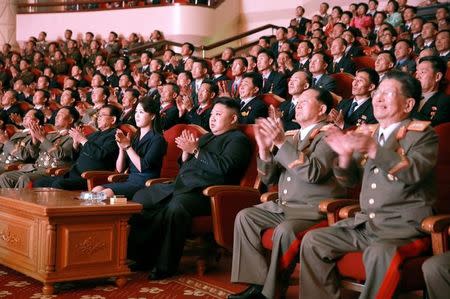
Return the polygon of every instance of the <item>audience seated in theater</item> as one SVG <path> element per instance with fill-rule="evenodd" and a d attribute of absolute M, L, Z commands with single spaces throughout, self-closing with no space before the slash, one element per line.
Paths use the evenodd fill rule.
<path fill-rule="evenodd" d="M 95 127 L 97 124 L 97 120 L 99 111 L 107 104 L 107 100 L 110 94 L 109 91 L 110 90 L 106 87 L 96 87 L 92 89 L 92 98 L 93 106 L 87 109 L 81 116 L 81 123 L 93 126 Z"/>
<path fill-rule="evenodd" d="M 333 60 L 328 67 L 328 74 L 344 72 L 351 74 L 355 74 L 356 67 L 353 61 L 345 55 L 345 51 L 347 47 L 347 43 L 345 39 L 340 37 L 334 39 L 331 45 L 331 55 L 333 56 Z"/>
<path fill-rule="evenodd" d="M 188 96 L 179 96 L 176 101 L 177 106 L 181 122 L 185 123 L 198 125 L 204 128 L 205 130 L 210 131 L 209 120 L 211 113 L 213 107 L 214 99 L 218 93 L 218 86 L 212 81 L 206 78 L 203 82 L 199 90 L 198 97 L 198 105 L 194 107 L 193 100 Z"/>
<path fill-rule="evenodd" d="M 84 135 L 80 127 L 70 129 L 69 134 L 73 141 L 73 146 L 76 152 L 78 152 L 78 157 L 68 173 L 61 176 L 49 177 L 38 179 L 33 183 L 33 187 L 50 187 L 68 190 L 87 190 L 87 181 L 80 176 L 83 172 L 91 170 L 113 170 L 114 166 L 111 162 L 117 160 L 118 148 L 115 139 L 116 125 L 120 115 L 120 111 L 114 106 L 110 105 L 106 105 L 98 111 L 97 122 L 98 130 L 87 137 Z"/>
<path fill-rule="evenodd" d="M 176 69 L 175 68 L 176 73 L 179 73 L 186 69 L 184 67 L 187 59 L 193 55 L 195 48 L 191 43 L 189 43 L 187 42 L 182 45 L 181 50 L 182 59 L 179 63 Z"/>
<path fill-rule="evenodd" d="M 137 68 L 138 73 L 145 74 L 148 76 L 149 76 L 151 72 L 150 67 L 150 61 L 151 61 L 153 57 L 152 53 L 148 51 L 144 51 L 140 56 L 140 64 L 141 64 L 139 68 Z"/>
<path fill-rule="evenodd" d="M 416 68 L 416 64 L 414 60 L 411 57 L 413 46 L 411 41 L 403 39 L 401 39 L 396 43 L 395 47 L 395 51 L 394 51 L 396 59 L 395 69 L 413 74 L 415 72 Z"/>
<path fill-rule="evenodd" d="M 297 50 L 298 63 L 296 68 L 299 70 L 303 70 L 308 71 L 309 69 L 309 61 L 314 48 L 314 46 L 310 41 L 306 40 L 302 40 L 298 45 Z"/>
<path fill-rule="evenodd" d="M 30 132 L 30 127 L 34 124 L 43 125 L 45 117 L 43 113 L 40 110 L 32 109 L 25 114 L 22 126 L 26 128 L 17 132 L 9 138 L 5 131 L 1 132 L 0 137 L 0 148 L 1 152 L 0 157 L 0 173 L 5 173 L 5 166 L 12 163 L 19 162 L 27 163 L 34 162 L 37 157 L 37 152 L 33 150 L 32 139 Z"/>
<path fill-rule="evenodd" d="M 150 63 L 150 72 L 161 72 L 164 66 L 164 64 L 163 60 L 156 58 L 157 59 L 152 59 Z"/>
<path fill-rule="evenodd" d="M 282 277 L 282 297 L 286 291 L 289 278 L 297 262 L 296 258 L 290 259 L 288 265 L 280 266 L 280 258 L 284 257 L 293 242 L 297 240 L 296 234 L 309 228 L 323 219 L 317 208 L 319 202 L 325 198 L 339 198 L 345 195 L 344 189 L 340 187 L 332 173 L 332 166 L 336 155 L 325 141 L 326 120 L 333 103 L 332 95 L 323 88 L 312 88 L 305 91 L 299 96 L 295 116 L 302 129 L 284 132 L 280 119 L 258 119 L 255 135 L 259 150 L 258 165 L 258 172 L 265 185 L 277 183 L 279 189 L 277 202 L 270 201 L 240 211 L 236 217 L 234 231 L 233 258 L 231 278 L 232 282 L 248 283 L 252 285 L 243 292 L 227 297 L 231 299 L 258 298 L 275 298 L 277 277 Z M 266 255 L 262 245 L 261 235 L 264 230 L 275 226 L 270 264 L 267 263 Z"/>
<path fill-rule="evenodd" d="M 1 107 L 2 109 L 0 113 L 0 117 L 3 123 L 3 125 L 8 124 L 17 124 L 16 122 L 17 120 L 22 118 L 24 114 L 16 100 L 16 92 L 13 90 L 7 90 L 3 95 L 1 99 Z M 14 117 L 14 115 L 16 115 L 20 116 L 20 118 Z M 13 115 L 12 119 L 11 115 Z"/>
<path fill-rule="evenodd" d="M 159 97 L 160 97 L 158 89 L 163 85 L 165 84 L 165 80 L 163 75 L 161 73 L 155 72 L 154 71 L 149 77 L 147 81 L 146 86 L 148 88 L 146 92 L 145 91 L 146 96 L 150 97 L 150 98 L 158 103 L 159 103 Z"/>
<path fill-rule="evenodd" d="M 20 62 L 19 66 L 20 72 L 18 76 L 18 78 L 22 79 L 25 85 L 29 85 L 33 83 L 35 79 L 35 75 L 30 71 L 30 67 L 29 62 L 25 59 L 21 59 Z"/>
<path fill-rule="evenodd" d="M 443 30 L 439 32 L 436 36 L 435 45 L 437 51 L 438 51 L 439 55 L 444 61 L 448 63 L 450 60 L 450 29 L 446 29 L 448 30 Z"/>
<path fill-rule="evenodd" d="M 377 122 L 373 114 L 373 110 L 371 94 L 377 88 L 379 81 L 379 77 L 376 71 L 370 68 L 363 68 L 358 70 L 352 83 L 352 91 L 353 99 L 344 99 L 339 102 L 335 109 L 332 109 L 329 115 L 329 121 L 333 123 L 338 127 L 342 129 L 345 129 L 366 124 L 373 124 Z"/>
<path fill-rule="evenodd" d="M 118 87 L 114 91 L 114 97 L 113 101 L 114 101 L 121 104 L 124 96 L 127 90 L 133 86 L 134 82 L 132 76 L 126 73 L 123 73 L 119 78 L 119 83 Z M 111 101 L 111 98 L 109 98 L 109 101 Z"/>
<path fill-rule="evenodd" d="M 309 70 L 312 75 L 312 87 L 316 87 L 323 88 L 331 92 L 335 91 L 336 85 L 336 80 L 325 73 L 328 67 L 329 61 L 328 57 L 322 52 L 318 52 L 313 55 L 310 60 L 309 66 Z"/>
<path fill-rule="evenodd" d="M 257 72 L 257 60 L 256 56 L 248 55 L 245 57 L 247 61 L 247 69 L 246 71 L 247 73 L 252 72 Z"/>
<path fill-rule="evenodd" d="M 225 88 L 228 93 L 227 95 L 228 97 L 237 98 L 239 97 L 239 87 L 241 83 L 243 78 L 243 74 L 245 74 L 247 70 L 248 62 L 246 58 L 242 57 L 235 57 L 232 62 L 231 67 L 231 73 L 234 79 L 229 81 L 228 82 L 226 87 L 221 84 L 219 84 L 219 89 L 221 90 L 221 94 L 225 93 Z"/>
<path fill-rule="evenodd" d="M 238 118 L 239 124 L 254 124 L 256 119 L 260 117 L 267 117 L 268 113 L 268 108 L 266 104 L 261 100 L 260 95 L 260 91 L 262 87 L 262 79 L 260 74 L 254 72 L 250 73 L 243 74 L 243 78 L 239 88 L 239 94 L 240 112 Z"/>
<path fill-rule="evenodd" d="M 47 177 L 46 169 L 52 167 L 69 166 L 72 162 L 74 157 L 73 152 L 73 141 L 68 132 L 78 120 L 79 114 L 74 107 L 64 107 L 58 110 L 55 120 L 55 131 L 46 133 L 43 127 L 34 122 L 29 128 L 32 141 L 30 145 L 32 151 L 38 154 L 35 163 L 25 164 L 21 165 L 19 170 L 5 172 L 0 177 L 0 188 L 26 188 L 30 182 L 43 177 Z"/>
<path fill-rule="evenodd" d="M 399 27 L 403 25 L 403 20 L 400 12 L 398 12 L 399 6 L 398 2 L 394 0 L 389 0 L 385 8 L 386 14 L 387 12 L 387 17 L 385 21 L 386 22 L 394 27 Z"/>
<path fill-rule="evenodd" d="M 394 54 L 395 48 L 395 42 L 397 38 L 397 33 L 395 29 L 387 25 L 385 29 L 381 29 L 382 31 L 380 38 L 380 46 L 379 44 L 380 51 L 388 51 Z"/>
<path fill-rule="evenodd" d="M 438 8 L 437 8 L 435 16 L 436 16 L 436 21 L 439 30 L 449 30 L 450 28 L 450 22 L 449 18 L 450 14 L 450 8 L 447 6 L 443 6 Z"/>
<path fill-rule="evenodd" d="M 31 62 L 31 66 L 30 64 L 31 69 L 40 70 L 42 73 L 45 67 L 44 59 L 44 55 L 40 52 L 36 51 L 33 56 L 33 60 Z"/>
<path fill-rule="evenodd" d="M 438 27 L 437 24 L 431 21 L 427 21 L 423 26 L 422 28 L 421 37 L 422 37 L 424 42 L 423 46 L 424 47 L 420 49 L 427 48 L 435 48 L 435 39 L 438 31 Z"/>
<path fill-rule="evenodd" d="M 203 80 L 205 80 L 208 74 L 208 64 L 206 60 L 200 59 L 195 59 L 192 66 L 192 71 L 191 71 L 193 79 L 191 83 L 191 87 L 192 91 L 191 95 L 193 102 L 194 100 L 194 106 L 198 104 L 197 94 Z"/>
<path fill-rule="evenodd" d="M 225 60 L 221 59 L 214 59 L 212 63 L 212 81 L 213 79 L 214 83 L 218 83 L 220 81 L 227 81 L 228 79 L 228 77 L 226 75 L 227 67 L 227 63 Z"/>
<path fill-rule="evenodd" d="M 278 108 L 279 113 L 273 115 L 272 111 L 278 111 L 273 107 L 269 107 L 269 117 L 276 118 L 280 118 L 282 122 L 285 131 L 299 129 L 300 127 L 299 123 L 295 121 L 296 112 L 296 108 L 299 102 L 299 98 L 304 91 L 310 88 L 312 79 L 311 75 L 306 71 L 296 71 L 291 77 L 288 84 L 288 92 L 292 97 L 290 100 L 289 98 L 282 102 Z"/>
<path fill-rule="evenodd" d="M 159 120 L 159 104 L 148 97 L 144 97 L 137 105 L 135 114 L 136 124 L 138 130 L 134 136 L 126 134 L 119 129 L 116 129 L 115 138 L 119 151 L 116 163 L 116 170 L 121 173 L 129 168 L 129 174 L 127 181 L 107 184 L 93 188 L 92 192 L 104 192 L 108 198 L 114 195 L 124 195 L 127 199 L 131 200 L 136 192 L 145 187 L 145 182 L 149 179 L 159 177 L 162 165 L 163 157 L 166 151 L 167 144 L 162 135 Z"/>
<path fill-rule="evenodd" d="M 84 87 L 88 87 L 90 86 L 89 82 L 85 80 L 83 76 L 83 72 L 82 68 L 78 65 L 73 65 L 70 72 L 71 77 L 77 80 L 77 87 L 84 88 Z"/>
<path fill-rule="evenodd" d="M 52 110 L 48 107 L 48 103 L 50 98 L 50 94 L 47 90 L 37 89 L 34 94 L 33 97 L 33 101 L 34 109 L 39 110 L 43 112 L 45 117 L 45 122 L 48 122 L 52 115 Z"/>
<path fill-rule="evenodd" d="M 375 69 L 380 77 L 380 81 L 384 78 L 385 74 L 393 69 L 396 63 L 396 59 L 393 53 L 389 51 L 383 51 L 378 54 L 378 55 L 375 61 Z"/>
<path fill-rule="evenodd" d="M 364 55 L 362 48 L 360 47 L 356 41 L 356 34 L 352 28 L 351 28 L 347 30 L 346 30 L 342 33 L 342 37 L 345 41 L 346 39 L 347 44 L 344 55 L 348 58 L 359 57 Z"/>
<path fill-rule="evenodd" d="M 161 126 L 163 131 L 167 130 L 178 123 L 179 123 L 179 114 L 175 100 L 179 96 L 180 92 L 179 88 L 176 84 L 172 83 L 166 83 L 162 88 L 160 96 L 160 109 L 159 113 L 161 118 Z"/>
<path fill-rule="evenodd" d="M 295 66 L 294 59 L 291 52 L 283 51 L 278 54 L 277 61 L 277 67 L 278 65 L 277 71 L 286 78 L 289 78 L 295 70 Z"/>
<path fill-rule="evenodd" d="M 403 10 L 402 15 L 404 22 L 404 27 L 405 31 L 411 31 L 412 23 L 413 18 L 416 17 L 417 13 L 417 8 L 413 6 L 408 6 Z"/>
<path fill-rule="evenodd" d="M 221 59 L 225 61 L 228 67 L 230 66 L 235 56 L 235 50 L 231 47 L 226 47 L 223 51 L 221 55 Z"/>
<path fill-rule="evenodd" d="M 162 69 L 162 72 L 169 73 L 174 73 L 175 71 L 175 69 L 171 62 L 172 57 L 176 56 L 175 55 L 175 53 L 173 50 L 169 49 L 168 49 L 164 51 L 163 58 L 164 65 Z"/>
<path fill-rule="evenodd" d="M 447 69 L 446 63 L 439 56 L 428 56 L 420 59 L 417 68 L 416 77 L 420 82 L 422 89 L 422 96 L 416 110 L 413 112 L 412 116 L 417 119 L 422 120 L 431 121 L 432 127 L 445 122 L 450 122 L 450 96 L 439 90 L 442 82 L 444 82 Z"/>
<path fill-rule="evenodd" d="M 373 97 L 374 114 L 379 123 L 379 128 L 366 128 L 360 131 L 345 134 L 337 129 L 329 130 L 326 141 L 338 155 L 338 159 L 333 168 L 334 173 L 339 182 L 347 187 L 355 186 L 363 178 L 359 202 L 362 209 L 355 216 L 338 222 L 332 226 L 309 231 L 303 238 L 300 254 L 300 298 L 339 298 L 341 292 L 338 283 L 339 279 L 334 270 L 337 260 L 347 252 L 362 251 L 366 277 L 360 298 L 376 298 L 378 293 L 387 282 L 392 283 L 391 268 L 401 246 L 408 244 L 425 235 L 420 231 L 420 223 L 424 218 L 433 214 L 432 204 L 436 196 L 434 170 L 436 165 L 438 150 L 438 138 L 433 129 L 427 124 L 411 120 L 410 115 L 420 98 L 420 83 L 408 74 L 396 70 L 385 75 Z M 405 153 L 403 158 L 397 153 Z"/>
<path fill-rule="evenodd" d="M 275 57 L 277 56 L 279 52 L 281 52 L 281 45 L 287 41 L 287 29 L 284 27 L 279 27 L 276 31 L 275 35 L 276 41 L 276 42 L 272 44 L 270 49 Z"/>
<path fill-rule="evenodd" d="M 296 9 L 295 13 L 295 17 L 290 23 L 292 24 L 290 25 L 295 24 L 296 26 L 297 33 L 301 35 L 304 35 L 306 31 L 307 24 L 311 22 L 312 21 L 308 19 L 303 17 L 305 10 L 302 6 L 297 6 Z M 292 23 L 293 20 L 295 20 L 295 23 Z"/>
<path fill-rule="evenodd" d="M 185 96 L 192 96 L 192 88 L 191 84 L 193 80 L 192 75 L 190 71 L 183 71 L 178 74 L 177 79 L 177 86 L 179 87 L 180 91 L 180 95 Z"/>
<path fill-rule="evenodd" d="M 107 86 L 105 86 L 106 81 L 106 77 L 100 73 L 96 73 L 92 78 L 91 83 L 91 89 L 90 91 L 86 93 L 86 101 L 91 104 L 93 104 L 92 97 L 92 93 L 95 88 L 102 87 L 102 88 Z"/>
<path fill-rule="evenodd" d="M 134 196 L 132 200 L 143 205 L 143 213 L 133 215 L 130 220 L 131 229 L 128 240 L 129 244 L 128 249 L 129 257 L 138 263 L 136 267 L 152 269 L 149 276 L 149 280 L 157 280 L 172 276 L 176 273 L 183 250 L 185 240 L 190 231 L 192 217 L 210 215 L 210 202 L 202 193 L 203 189 L 211 185 L 238 184 L 241 177 L 250 159 L 251 147 L 250 143 L 244 134 L 237 129 L 238 121 L 239 105 L 233 98 L 218 98 L 215 103 L 210 120 L 211 133 L 205 134 L 198 139 L 186 129 L 175 141 L 178 147 L 182 150 L 180 171 L 176 178 L 174 183 L 159 184 L 140 190 Z"/>
<path fill-rule="evenodd" d="M 135 126 L 136 126 L 135 117 L 135 111 L 138 100 L 140 95 L 138 90 L 133 88 L 128 88 L 126 91 L 122 100 L 122 112 L 118 122 L 121 124 L 129 124 Z M 156 101 L 155 102 L 156 104 L 160 104 Z"/>
<path fill-rule="evenodd" d="M 262 87 L 259 91 L 263 94 L 268 93 L 272 93 L 284 98 L 286 97 L 286 93 L 287 89 L 286 78 L 281 74 L 277 72 L 272 68 L 274 68 L 275 58 L 272 52 L 265 50 L 259 53 L 257 57 L 257 68 L 262 77 L 263 83 Z"/>

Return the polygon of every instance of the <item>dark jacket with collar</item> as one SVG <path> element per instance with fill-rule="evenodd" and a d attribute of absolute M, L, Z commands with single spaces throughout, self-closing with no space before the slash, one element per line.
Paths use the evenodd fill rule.
<path fill-rule="evenodd" d="M 250 101 L 244 106 L 240 109 L 239 122 L 241 124 L 254 124 L 256 119 L 260 117 L 267 117 L 268 113 L 268 109 L 267 105 L 263 102 L 259 96 L 257 96 Z"/>
<path fill-rule="evenodd" d="M 362 124 L 373 124 L 378 123 L 374 116 L 373 112 L 372 99 L 370 98 L 365 101 L 362 105 L 357 107 L 349 117 L 348 114 L 353 102 L 353 99 L 349 99 L 341 100 L 336 107 L 337 111 L 341 110 L 344 118 L 344 129 Z"/>
<path fill-rule="evenodd" d="M 415 111 L 412 115 L 413 118 L 421 120 L 431 121 L 432 127 L 442 123 L 450 122 L 450 96 L 447 95 L 440 91 L 439 91 L 432 95 L 424 105 L 420 111 Z"/>
<path fill-rule="evenodd" d="M 273 71 L 272 70 L 267 79 L 265 84 L 262 89 L 261 93 L 263 94 L 271 92 L 283 98 L 287 97 L 286 96 L 287 90 L 287 82 L 285 76 L 277 72 Z"/>

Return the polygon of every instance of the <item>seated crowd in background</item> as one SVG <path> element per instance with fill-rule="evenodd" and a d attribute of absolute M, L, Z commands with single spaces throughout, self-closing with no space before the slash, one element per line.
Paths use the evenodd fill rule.
<path fill-rule="evenodd" d="M 119 194 L 144 205 L 144 213 L 131 219 L 130 254 L 140 268 L 151 270 L 149 279 L 162 279 L 176 272 L 192 216 L 210 214 L 209 205 L 199 190 L 212 184 L 234 184 L 250 159 L 248 140 L 237 129 L 237 125 L 256 124 L 255 134 L 259 150 L 258 167 L 264 183 L 278 182 L 282 207 L 272 202 L 244 210 L 238 216 L 235 227 L 232 280 L 252 284 L 246 291 L 231 298 L 273 297 L 278 266 L 276 259 L 295 238 L 295 232 L 311 226 L 321 219 L 315 206 L 321 198 L 345 196 L 339 186 L 355 163 L 350 156 L 364 154 L 370 144 L 370 163 L 382 163 L 380 155 L 396 160 L 384 146 L 386 140 L 374 142 L 343 133 L 380 123 L 383 130 L 396 123 L 421 121 L 421 134 L 429 139 L 430 151 L 427 159 L 432 160 L 437 142 L 431 127 L 450 121 L 449 73 L 447 66 L 450 61 L 450 19 L 448 7 L 438 7 L 434 21 L 417 16 L 417 8 L 407 5 L 406 1 L 389 1 L 382 11 L 377 0 L 366 3 L 351 4 L 346 11 L 335 5 L 330 12 L 328 3 L 320 3 L 319 12 L 310 19 L 304 18 L 305 9 L 299 5 L 295 10 L 295 17 L 277 30 L 274 38 L 263 36 L 246 52 L 236 53 L 232 47 L 225 48 L 219 57 L 205 59 L 195 56 L 195 47 L 189 42 L 182 44 L 180 54 L 171 49 L 157 46 L 137 52 L 132 49 L 143 44 L 145 38 L 134 32 L 126 39 L 112 31 L 105 41 L 88 32 L 74 41 L 72 30 L 66 29 L 63 40 L 47 41 L 45 32 L 29 39 L 17 52 L 5 43 L 0 51 L 0 90 L 1 102 L 0 123 L 0 187 L 51 187 L 74 190 L 86 190 L 88 185 L 81 175 L 86 170 L 107 170 L 128 171 L 130 175 L 126 182 L 106 184 L 92 189 L 110 196 Z M 307 234 L 309 244 L 302 253 L 302 281 L 312 288 L 301 288 L 305 298 L 336 295 L 333 284 L 324 289 L 317 283 L 319 274 L 327 273 L 332 264 L 323 264 L 337 249 L 323 247 L 329 238 L 339 238 L 339 246 L 346 242 L 341 234 L 355 224 L 347 223 L 339 229 Z M 184 131 L 175 143 L 182 151 L 180 174 L 173 183 L 144 188 L 147 179 L 159 177 L 167 145 L 162 134 L 177 124 L 195 124 L 209 132 L 198 139 Z M 267 265 L 261 251 L 250 247 L 260 241 L 260 231 L 268 225 L 284 225 L 275 235 L 271 263 Z M 357 246 L 346 246 L 346 250 L 367 249 L 376 244 L 386 249 L 385 259 L 389 259 L 401 241 L 389 246 L 377 243 L 377 233 L 366 228 L 362 233 L 371 237 Z M 71 170 L 62 176 L 50 176 L 46 168 L 67 166 Z M 392 109 L 404 104 L 404 111 L 395 110 L 391 119 L 382 114 L 383 106 Z M 344 94 L 339 77 L 343 72 L 351 79 Z M 383 276 L 370 277 L 371 290 L 377 290 Z M 164 39 L 161 31 L 154 30 L 148 41 L 158 42 Z M 138 128 L 134 135 L 118 129 L 122 123 Z M 324 270 L 320 273 L 309 267 L 313 259 Z M 21 168 L 8 172 L 8 164 L 22 163 Z M 149 245 L 156 235 L 162 246 Z M 143 253 L 151 249 L 155 251 L 151 259 Z M 242 256 L 255 267 L 249 267 L 241 262 Z M 373 266 L 374 260 L 364 260 L 367 267 Z M 352 238 L 359 241 L 362 237 L 356 233 Z M 293 269 L 290 264 L 285 271 L 289 274 Z M 387 130 L 389 135 L 400 127 Z M 425 205 L 432 201 L 424 196 Z"/>

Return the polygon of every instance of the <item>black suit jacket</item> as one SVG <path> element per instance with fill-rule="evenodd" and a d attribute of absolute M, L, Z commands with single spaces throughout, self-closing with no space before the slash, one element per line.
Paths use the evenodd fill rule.
<path fill-rule="evenodd" d="M 440 91 L 439 91 L 429 98 L 420 111 L 414 112 L 412 116 L 417 119 L 422 120 L 431 121 L 432 127 L 445 122 L 450 122 L 450 96 L 447 95 Z"/>
<path fill-rule="evenodd" d="M 405 61 L 404 61 L 399 62 L 398 60 L 396 66 L 395 64 L 395 69 L 402 71 L 405 71 L 411 74 L 415 72 L 416 70 L 416 65 L 415 61 L 410 59 L 406 59 Z"/>
<path fill-rule="evenodd" d="M 135 117 L 134 118 L 135 113 L 135 109 L 132 109 L 126 113 L 121 115 L 120 119 L 120 123 L 123 124 L 129 124 L 135 126 L 136 126 Z"/>
<path fill-rule="evenodd" d="M 3 109 L 0 112 L 0 119 L 4 121 L 2 122 L 5 124 L 16 124 L 10 120 L 10 115 L 14 113 L 19 115 L 22 116 L 23 116 L 23 112 L 22 111 L 17 103 L 15 103 L 8 109 L 7 110 Z"/>
<path fill-rule="evenodd" d="M 250 102 L 240 109 L 239 122 L 241 124 L 254 124 L 256 119 L 260 117 L 267 117 L 268 115 L 268 109 L 267 105 L 263 102 L 259 96 L 258 96 L 254 98 L 250 101 Z"/>
<path fill-rule="evenodd" d="M 274 55 L 274 57 L 277 57 L 279 52 L 279 50 L 278 52 L 280 42 L 278 41 L 277 41 L 272 44 L 270 49 Z"/>
<path fill-rule="evenodd" d="M 271 92 L 283 98 L 287 97 L 286 96 L 287 90 L 287 82 L 285 76 L 277 72 L 273 71 L 272 71 L 267 79 L 266 83 L 265 84 L 262 89 L 262 94 L 268 93 Z"/>
<path fill-rule="evenodd" d="M 198 125 L 202 127 L 207 131 L 211 131 L 209 124 L 209 119 L 211 115 L 212 108 L 212 104 L 211 106 L 200 109 L 197 107 L 186 113 L 183 117 L 184 122 L 188 123 L 189 124 L 193 124 Z"/>
<path fill-rule="evenodd" d="M 361 47 L 354 45 L 352 45 L 347 52 L 346 51 L 345 57 L 350 58 L 364 56 L 364 53 Z"/>
<path fill-rule="evenodd" d="M 217 84 L 218 81 L 225 81 L 229 80 L 227 76 L 224 74 L 222 74 L 222 75 L 216 78 L 212 77 L 212 81 Z"/>
<path fill-rule="evenodd" d="M 345 56 L 343 57 L 342 57 L 338 63 L 330 63 L 328 67 L 328 73 L 332 74 L 333 73 L 338 73 L 343 72 L 355 75 L 356 67 L 353 61 L 349 58 Z"/>
<path fill-rule="evenodd" d="M 338 111 L 341 110 L 344 117 L 344 128 L 347 128 L 362 124 L 371 124 L 378 123 L 374 116 L 373 112 L 372 99 L 369 99 L 360 106 L 358 106 L 356 110 L 349 116 L 347 116 L 353 102 L 353 99 L 345 99 L 339 102 L 336 108 Z"/>
<path fill-rule="evenodd" d="M 80 177 L 83 172 L 90 170 L 115 170 L 115 164 L 118 154 L 118 148 L 115 139 L 116 128 L 112 128 L 105 131 L 99 131 L 95 132 L 88 137 L 88 141 L 82 146 L 77 159 L 70 172 L 70 177 Z"/>
<path fill-rule="evenodd" d="M 310 59 L 309 59 L 304 63 L 303 64 L 299 61 L 297 64 L 297 69 L 300 70 L 306 71 L 309 72 L 309 67 Z"/>
<path fill-rule="evenodd" d="M 334 78 L 326 74 L 324 74 L 320 77 L 321 78 L 314 83 L 314 78 L 312 86 L 314 87 L 318 87 L 323 88 L 333 93 L 336 88 L 337 84 Z"/>
<path fill-rule="evenodd" d="M 280 104 L 279 108 L 282 113 L 282 115 L 281 120 L 282 120 L 285 131 L 299 129 L 300 125 L 296 122 L 292 121 L 295 119 L 295 107 L 292 107 L 293 104 L 292 104 L 291 100 L 286 100 Z"/>
<path fill-rule="evenodd" d="M 164 131 L 167 130 L 178 123 L 179 123 L 179 113 L 177 108 L 175 104 L 174 104 L 167 106 L 163 109 L 160 112 L 160 114 L 161 126 Z"/>
<path fill-rule="evenodd" d="M 238 184 L 250 160 L 251 150 L 251 144 L 245 135 L 241 132 L 237 130 L 233 130 L 217 136 L 210 133 L 203 135 L 199 140 L 199 152 L 196 159 L 192 154 L 182 165 L 174 183 L 170 184 L 157 184 L 145 190 L 147 192 L 139 192 L 137 201 L 143 204 L 144 208 L 153 207 L 159 202 L 172 195 L 175 197 L 178 195 L 193 197 L 191 201 L 183 200 L 183 206 L 188 205 L 187 210 L 192 211 L 205 211 L 204 205 L 210 206 L 210 202 L 202 197 L 202 190 L 207 187 L 213 185 L 221 185 Z"/>

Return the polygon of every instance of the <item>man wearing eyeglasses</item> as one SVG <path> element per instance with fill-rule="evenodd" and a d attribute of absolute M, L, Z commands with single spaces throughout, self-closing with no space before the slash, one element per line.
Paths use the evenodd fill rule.
<path fill-rule="evenodd" d="M 429 122 L 414 121 L 409 117 L 421 95 L 420 83 L 408 74 L 395 71 L 386 74 L 377 91 L 373 96 L 374 117 L 379 121 L 379 125 L 363 126 L 360 130 L 344 134 L 340 129 L 330 130 L 326 140 L 330 146 L 338 155 L 333 171 L 339 182 L 346 187 L 352 187 L 362 181 L 359 202 L 361 209 L 355 216 L 338 222 L 333 226 L 312 231 L 306 234 L 302 242 L 300 257 L 301 267 L 300 281 L 301 289 L 301 298 L 340 298 L 340 291 L 336 269 L 336 261 L 348 252 L 362 251 L 366 278 L 363 290 L 359 298 L 390 298 L 395 294 L 397 286 L 395 282 L 399 277 L 398 269 L 405 255 L 418 255 L 422 253 L 416 246 L 416 241 L 424 235 L 420 230 L 421 220 L 433 214 L 432 205 L 435 199 L 435 191 L 434 168 L 437 162 L 438 146 L 438 139 Z"/>
<path fill-rule="evenodd" d="M 88 136 L 84 135 L 80 127 L 70 129 L 68 134 L 72 137 L 74 150 L 79 152 L 78 158 L 67 174 L 60 176 L 43 178 L 35 181 L 33 184 L 34 187 L 50 187 L 68 190 L 87 190 L 87 181 L 81 177 L 82 172 L 93 170 L 114 170 L 115 164 L 110 161 L 115 161 L 118 154 L 118 148 L 115 139 L 116 125 L 121 113 L 115 106 L 107 105 L 99 110 L 97 118 L 97 126 L 99 130 Z"/>

